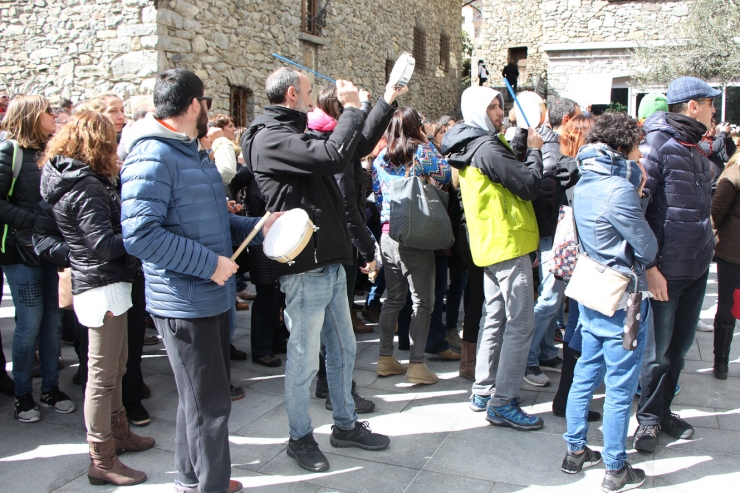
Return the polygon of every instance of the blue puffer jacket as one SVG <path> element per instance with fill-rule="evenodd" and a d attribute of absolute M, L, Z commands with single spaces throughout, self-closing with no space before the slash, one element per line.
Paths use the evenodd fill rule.
<path fill-rule="evenodd" d="M 122 220 L 124 244 L 127 251 L 142 260 L 145 274 L 147 311 L 160 317 L 189 319 L 216 316 L 228 310 L 236 301 L 234 276 L 223 287 L 210 280 L 216 269 L 218 256 L 231 257 L 234 245 L 243 241 L 259 219 L 237 216 L 228 212 L 222 180 L 213 162 L 209 160 L 205 151 L 199 152 L 199 142 L 165 127 L 150 115 L 131 127 L 129 153 L 122 168 Z M 261 244 L 263 237 L 261 231 L 250 244 Z"/>
<path fill-rule="evenodd" d="M 643 206 L 637 192 L 641 179 L 641 172 L 635 161 L 628 161 L 625 156 L 602 144 L 591 144 L 581 147 L 576 158 L 582 175 L 574 190 L 574 215 L 582 247 L 590 257 L 629 276 L 633 267 L 638 278 L 640 290 L 647 290 L 644 265 L 652 262 L 658 251 L 657 240 L 644 216 Z"/>
<path fill-rule="evenodd" d="M 665 112 L 657 112 L 646 120 L 643 125 L 646 135 L 646 141 L 640 147 L 643 157 L 643 164 L 648 174 L 646 188 L 653 198 L 646 212 L 646 217 L 658 241 L 659 251 L 657 258 L 648 267 L 656 266 L 667 280 L 696 280 L 707 270 L 713 256 L 714 240 L 711 225 L 711 162 L 694 147 L 683 145 L 676 140 L 686 140 L 675 128 L 668 124 Z"/>

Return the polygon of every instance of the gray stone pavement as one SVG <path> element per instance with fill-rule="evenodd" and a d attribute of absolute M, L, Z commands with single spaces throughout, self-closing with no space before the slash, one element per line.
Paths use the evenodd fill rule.
<path fill-rule="evenodd" d="M 329 492 L 539 492 L 600 492 L 603 465 L 572 476 L 558 470 L 566 447 L 562 439 L 566 421 L 551 414 L 551 402 L 558 384 L 558 374 L 550 373 L 551 386 L 537 389 L 524 383 L 521 393 L 525 409 L 544 418 L 545 428 L 536 432 L 520 432 L 488 426 L 482 414 L 468 410 L 470 382 L 457 377 L 457 363 L 428 359 L 428 367 L 439 374 L 440 382 L 431 386 L 410 386 L 401 376 L 378 378 L 374 372 L 378 354 L 378 332 L 359 336 L 355 376 L 361 395 L 376 401 L 377 411 L 360 417 L 369 421 L 373 430 L 393 437 L 390 448 L 381 452 L 331 448 L 329 441 L 331 413 L 324 409 L 323 400 L 311 399 L 311 409 L 316 439 L 332 465 L 328 472 L 314 475 L 299 468 L 285 453 L 288 431 L 284 400 L 283 367 L 271 370 L 248 361 L 233 363 L 233 381 L 247 388 L 247 397 L 233 404 L 230 425 L 232 476 L 244 483 L 245 491 L 310 493 Z M 630 453 L 630 462 L 645 469 L 649 478 L 642 489 L 664 492 L 740 492 L 740 344 L 735 343 L 729 379 L 723 382 L 712 377 L 712 333 L 698 333 L 680 381 L 682 389 L 673 408 L 697 428 L 692 440 L 677 440 L 661 435 L 659 449 L 653 454 Z M 67 367 L 61 371 L 61 387 L 79 406 L 77 413 L 60 415 L 45 407 L 41 423 L 21 424 L 13 419 L 13 399 L 0 395 L 0 491 L 5 492 L 90 492 L 119 491 L 114 487 L 92 487 L 86 477 L 88 459 L 80 389 L 71 382 L 77 364 L 72 346 L 62 347 Z M 153 418 L 150 426 L 136 430 L 158 439 L 154 450 L 122 456 L 125 463 L 149 474 L 147 483 L 119 490 L 129 492 L 171 492 L 174 478 L 173 453 L 177 392 L 162 344 L 146 347 L 142 367 L 153 396 L 143 402 Z M 0 310 L 0 326 L 5 354 L 9 358 L 14 324 L 12 303 L 7 286 Z M 250 312 L 240 312 L 236 346 L 249 351 Z M 713 318 L 717 284 L 712 274 L 701 318 L 708 322 Z M 591 445 L 599 450 L 602 437 L 598 422 L 590 429 Z M 603 407 L 603 387 L 594 397 L 593 408 Z M 407 359 L 409 352 L 397 351 L 399 359 Z"/>

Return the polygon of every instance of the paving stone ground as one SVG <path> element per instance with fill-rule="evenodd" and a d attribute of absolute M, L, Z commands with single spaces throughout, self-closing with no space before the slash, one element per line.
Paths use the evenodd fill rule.
<path fill-rule="evenodd" d="M 376 401 L 377 411 L 360 417 L 369 421 L 373 430 L 393 437 L 390 448 L 381 452 L 331 448 L 328 438 L 332 419 L 322 400 L 312 398 L 311 409 L 316 439 L 332 465 L 328 473 L 314 474 L 302 470 L 284 453 L 289 434 L 284 403 L 284 367 L 269 369 L 248 361 L 233 363 L 233 381 L 247 388 L 247 397 L 233 404 L 230 425 L 232 476 L 244 484 L 245 491 L 307 493 L 344 492 L 463 492 L 500 493 L 599 492 L 604 470 L 601 465 L 577 475 L 564 475 L 559 468 L 566 447 L 562 439 L 566 421 L 551 414 L 551 404 L 558 382 L 558 374 L 550 372 L 551 386 L 540 389 L 523 384 L 522 393 L 524 409 L 545 419 L 544 429 L 534 432 L 520 432 L 488 426 L 482 413 L 472 413 L 467 406 L 471 383 L 457 376 L 458 363 L 428 359 L 428 367 L 440 375 L 440 383 L 430 386 L 410 386 L 399 376 L 378 379 L 374 371 L 378 353 L 378 332 L 358 336 L 358 353 L 354 377 L 361 395 Z M 177 393 L 163 345 L 145 347 L 142 367 L 153 396 L 143 402 L 153 418 L 150 426 L 136 430 L 157 438 L 156 448 L 139 454 L 127 454 L 122 458 L 127 465 L 145 471 L 150 478 L 142 485 L 124 488 L 89 486 L 86 476 L 88 461 L 80 388 L 71 383 L 77 363 L 72 346 L 62 346 L 67 367 L 61 371 L 61 387 L 78 405 L 78 412 L 64 416 L 44 407 L 42 422 L 24 425 L 13 419 L 13 399 L 0 395 L 0 490 L 5 493 L 25 492 L 171 492 L 175 475 L 173 461 L 175 419 Z M 661 492 L 740 492 L 740 342 L 735 341 L 729 378 L 723 382 L 712 377 L 712 333 L 698 333 L 680 380 L 682 391 L 675 399 L 673 408 L 697 428 L 692 440 L 677 440 L 663 435 L 654 455 L 628 451 L 631 463 L 646 470 L 648 478 L 642 490 Z M 12 301 L 6 284 L 0 314 L 4 355 L 10 359 L 14 323 Z M 235 346 L 249 351 L 250 312 L 240 312 Z M 701 318 L 711 324 L 716 306 L 716 276 L 712 273 Z M 602 435 L 598 422 L 589 430 L 590 444 L 600 450 Z M 594 396 L 593 408 L 599 410 L 604 402 L 603 387 Z M 396 351 L 400 360 L 408 359 L 408 352 Z M 634 411 L 628 444 L 635 428 Z M 38 400 L 39 383 L 36 379 L 34 389 Z"/>

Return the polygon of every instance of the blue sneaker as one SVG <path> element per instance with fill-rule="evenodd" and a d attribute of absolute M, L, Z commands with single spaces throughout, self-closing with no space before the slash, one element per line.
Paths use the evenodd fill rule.
<path fill-rule="evenodd" d="M 491 395 L 486 395 L 484 396 L 476 394 L 472 394 L 469 405 L 470 409 L 475 412 L 481 412 L 486 410 L 488 402 L 490 401 Z"/>
<path fill-rule="evenodd" d="M 675 390 L 674 396 L 676 396 L 680 393 L 681 389 L 680 384 L 677 383 Z"/>
<path fill-rule="evenodd" d="M 514 399 L 505 405 L 498 407 L 488 406 L 487 411 L 486 419 L 491 425 L 509 427 L 519 430 L 528 431 L 541 429 L 545 422 L 540 418 L 529 415 L 522 410 Z"/>

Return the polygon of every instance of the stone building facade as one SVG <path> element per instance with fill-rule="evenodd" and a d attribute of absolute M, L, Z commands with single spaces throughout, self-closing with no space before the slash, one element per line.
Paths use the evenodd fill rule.
<path fill-rule="evenodd" d="M 532 77 L 542 77 L 547 80 L 548 100 L 562 95 L 576 99 L 582 106 L 590 104 L 601 105 L 614 101 L 627 105 L 631 114 L 636 112 L 638 100 L 644 89 L 631 87 L 628 83 L 632 74 L 630 50 L 640 44 L 670 41 L 677 37 L 676 29 L 688 15 L 689 0 L 482 0 L 483 33 L 481 42 L 473 58 L 483 58 L 499 72 L 511 57 L 517 60 L 520 67 L 520 85 L 531 85 Z"/>
<path fill-rule="evenodd" d="M 459 105 L 461 53 L 460 30 L 462 19 L 459 0 L 438 0 L 432 3 L 419 0 L 7 0 L 0 0 L 0 37 L 4 48 L 0 56 L 0 84 L 15 92 L 34 92 L 48 96 L 53 101 L 65 98 L 77 101 L 108 90 L 123 95 L 129 109 L 150 99 L 157 73 L 170 68 L 183 68 L 195 71 L 205 82 L 207 94 L 213 97 L 213 112 L 232 113 L 245 125 L 267 104 L 264 94 L 264 78 L 281 64 L 270 55 L 275 52 L 331 77 L 348 79 L 369 90 L 376 97 L 383 93 L 388 71 L 397 57 L 406 50 L 419 58 L 410 93 L 401 100 L 431 117 L 456 111 Z M 314 84 L 323 85 L 323 79 L 316 79 Z"/>

